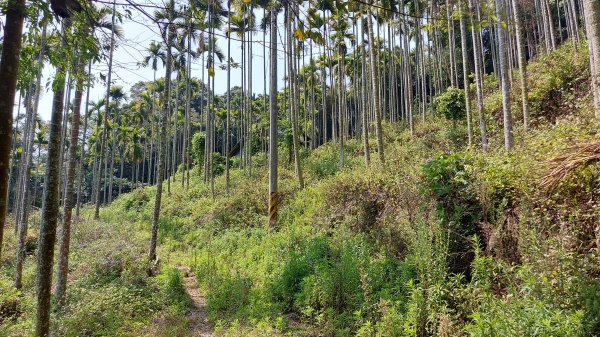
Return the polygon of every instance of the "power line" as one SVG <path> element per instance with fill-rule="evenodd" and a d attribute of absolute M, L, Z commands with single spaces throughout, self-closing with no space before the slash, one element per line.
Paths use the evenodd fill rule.
<path fill-rule="evenodd" d="M 145 16 L 153 22 L 159 25 L 160 30 L 160 24 L 175 24 L 172 22 L 164 21 L 155 19 L 152 15 L 148 14 L 142 7 L 145 7 L 165 10 L 168 8 L 155 5 L 145 4 L 141 5 L 133 2 L 129 0 L 125 0 L 129 3 L 116 3 L 117 5 L 124 6 L 131 6 L 138 10 Z M 248 43 L 254 43 L 263 46 L 263 42 L 259 40 L 247 41 L 232 37 L 224 34 L 218 33 L 214 31 L 211 32 L 206 29 L 198 29 L 200 32 L 227 39 L 231 39 L 232 41 Z M 287 44 L 282 42 L 277 44 L 285 48 L 284 49 L 277 49 L 279 52 L 286 53 L 285 47 Z M 112 4 L 113 2 L 109 1 L 97 0 L 97 2 L 104 4 Z M 192 19 L 194 17 L 184 14 L 182 14 L 183 17 Z M 135 22 L 141 25 L 145 25 L 143 23 L 132 19 L 131 21 Z M 248 30 L 248 32 L 253 32 L 258 30 Z M 284 28 L 280 26 L 279 28 Z"/>
<path fill-rule="evenodd" d="M 445 18 L 438 17 L 420 16 L 398 11 L 392 8 L 389 8 L 374 4 L 368 3 L 362 0 L 351 0 L 353 1 L 364 5 L 383 10 L 396 14 L 398 14 L 407 17 L 418 19 L 434 20 L 447 21 L 447 19 Z"/>

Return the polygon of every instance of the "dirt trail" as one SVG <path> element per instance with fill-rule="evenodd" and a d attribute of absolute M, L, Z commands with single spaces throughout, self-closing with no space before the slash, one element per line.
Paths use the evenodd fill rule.
<path fill-rule="evenodd" d="M 206 303 L 205 299 L 198 289 L 197 283 L 191 272 L 189 267 L 183 266 L 176 267 L 181 271 L 184 277 L 184 286 L 188 295 L 192 302 L 192 306 L 187 315 L 189 319 L 189 334 L 186 336 L 203 337 L 213 337 L 213 329 L 211 325 L 208 321 L 208 317 L 206 309 Z"/>

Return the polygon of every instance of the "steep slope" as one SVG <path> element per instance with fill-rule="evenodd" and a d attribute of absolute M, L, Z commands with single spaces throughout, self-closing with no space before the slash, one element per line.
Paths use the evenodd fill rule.
<path fill-rule="evenodd" d="M 256 157 L 257 168 L 252 177 L 236 169 L 232 174 L 232 193 L 226 196 L 222 177 L 216 180 L 217 194 L 213 202 L 207 188 L 196 177 L 189 190 L 178 189 L 166 197 L 160 235 L 162 256 L 166 263 L 177 261 L 191 266 L 206 297 L 209 318 L 224 335 L 273 335 L 277 333 L 337 336 L 472 335 L 526 335 L 535 330 L 539 335 L 568 336 L 598 333 L 599 292 L 595 226 L 600 222 L 600 176 L 597 166 L 581 168 L 549 192 L 539 182 L 548 169 L 546 162 L 577 144 L 598 140 L 598 130 L 592 114 L 585 50 L 576 55 L 568 44 L 531 64 L 530 78 L 533 130 L 525 136 L 518 121 L 515 126 L 517 147 L 510 155 L 502 151 L 501 119 L 497 116 L 501 106 L 495 78 L 487 78 L 486 110 L 492 150 L 488 153 L 466 148 L 466 126 L 449 123 L 440 117 L 430 117 L 425 125 L 418 125 L 413 139 L 407 131 L 386 126 L 384 134 L 388 159 L 385 165 L 364 169 L 360 142 L 348 142 L 346 167 L 339 171 L 335 143 L 302 154 L 308 185 L 302 192 L 297 189 L 291 163 L 281 161 L 282 205 L 279 228 L 266 228 L 266 177 L 264 154 Z M 151 189 L 145 189 L 123 197 L 105 212 L 145 224 L 149 222 Z M 519 121 L 518 85 L 513 85 L 514 120 Z"/>
<path fill-rule="evenodd" d="M 345 168 L 338 168 L 338 144 L 329 144 L 301 154 L 307 188 L 298 190 L 292 164 L 284 159 L 280 160 L 280 186 L 282 198 L 279 227 L 268 229 L 266 155 L 255 155 L 252 177 L 237 168 L 231 172 L 231 194 L 226 195 L 223 176 L 216 178 L 214 199 L 196 167 L 188 190 L 174 184 L 171 195 L 165 193 L 159 232 L 159 255 L 162 272 L 156 280 L 144 278 L 145 254 L 152 213 L 154 187 L 139 189 L 121 197 L 101 212 L 102 223 L 84 219 L 74 227 L 73 269 L 67 314 L 56 318 L 55 333 L 74 336 L 81 328 L 93 335 L 185 336 L 198 322 L 196 315 L 206 315 L 216 335 L 231 336 L 447 336 L 592 335 L 600 333 L 600 293 L 598 255 L 595 243 L 600 221 L 600 172 L 598 166 L 581 167 L 563 179 L 552 191 L 544 188 L 540 180 L 552 167 L 547 161 L 568 151 L 573 145 L 597 141 L 600 135 L 592 111 L 585 48 L 576 55 L 568 44 L 529 65 L 533 128 L 527 136 L 521 131 L 519 111 L 519 86 L 513 85 L 512 100 L 516 134 L 516 149 L 509 155 L 502 150 L 501 104 L 495 78 L 486 78 L 486 116 L 490 133 L 491 152 L 466 147 L 466 126 L 431 115 L 424 124 L 417 124 L 414 137 L 405 129 L 384 125 L 386 164 L 365 168 L 359 140 L 345 143 Z M 31 330 L 33 263 L 27 267 L 26 294 L 23 298 L 10 290 L 8 275 L 0 275 L 0 335 L 26 335 Z M 205 312 L 194 306 L 196 295 L 184 292 L 193 282 L 174 267 L 180 265 L 190 266 L 205 301 Z M 9 266 L 14 243 L 0 262 Z"/>

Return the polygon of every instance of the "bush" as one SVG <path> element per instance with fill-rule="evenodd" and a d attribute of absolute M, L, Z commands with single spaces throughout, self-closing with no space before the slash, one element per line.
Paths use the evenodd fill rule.
<path fill-rule="evenodd" d="M 465 95 L 464 90 L 459 89 L 454 87 L 449 87 L 446 91 L 437 95 L 433 100 L 433 107 L 435 111 L 439 114 L 445 116 L 449 120 L 456 121 L 465 118 L 466 114 L 466 106 Z"/>
<path fill-rule="evenodd" d="M 0 279 L 0 326 L 5 322 L 20 315 L 22 312 L 21 300 L 20 299 L 21 292 L 11 286 L 9 280 Z"/>
<path fill-rule="evenodd" d="M 421 192 L 432 197 L 436 202 L 437 212 L 449 237 L 448 251 L 450 256 L 449 261 L 449 267 L 452 272 L 468 272 L 473 256 L 470 247 L 470 237 L 475 234 L 481 234 L 478 225 L 483 216 L 483 210 L 473 186 L 473 158 L 465 153 L 443 154 L 423 165 L 423 176 L 420 184 Z"/>
<path fill-rule="evenodd" d="M 307 170 L 309 175 L 319 180 L 337 173 L 339 169 L 339 153 L 332 153 L 330 152 L 316 158 L 312 158 L 308 160 L 307 166 Z"/>
<path fill-rule="evenodd" d="M 212 167 L 213 175 L 216 176 L 220 175 L 224 173 L 226 164 L 226 160 L 224 156 L 223 156 L 218 152 L 214 152 L 213 155 Z"/>
<path fill-rule="evenodd" d="M 596 336 L 600 335 L 600 280 L 595 280 L 589 285 L 585 287 L 582 293 L 583 300 L 585 312 L 584 321 L 585 330 L 588 335 L 592 336 Z"/>
<path fill-rule="evenodd" d="M 123 196 L 124 200 L 124 207 L 126 211 L 134 210 L 139 212 L 141 210 L 147 205 L 150 200 L 150 196 L 147 189 L 139 188 L 134 190 L 130 193 Z"/>
<path fill-rule="evenodd" d="M 194 161 L 194 165 L 200 169 L 202 169 L 204 162 L 204 158 L 205 146 L 206 136 L 204 132 L 198 132 L 193 135 L 191 145 L 192 143 L 192 156 Z"/>
<path fill-rule="evenodd" d="M 487 337 L 504 336 L 547 336 L 560 337 L 583 336 L 581 327 L 583 315 L 581 311 L 567 311 L 556 308 L 550 303 L 529 298 L 511 300 L 506 302 L 489 296 L 481 311 L 475 312 L 472 316 L 472 322 L 466 326 L 466 331 L 473 337 L 483 336 Z"/>
<path fill-rule="evenodd" d="M 250 302 L 250 291 L 252 287 L 252 281 L 248 278 L 237 275 L 226 275 L 217 279 L 210 291 L 207 295 L 207 305 L 212 317 L 235 317 L 237 318 L 244 317 L 247 312 L 246 308 Z"/>
<path fill-rule="evenodd" d="M 123 286 L 114 284 L 101 288 L 94 288 L 86 289 L 78 288 L 71 291 L 71 299 L 62 315 L 61 319 L 58 323 L 56 335 L 67 336 L 115 336 L 120 335 L 119 331 L 125 331 L 131 326 L 146 325 L 150 318 L 148 314 L 160 308 L 160 297 L 155 296 L 158 291 L 157 287 L 152 284 L 147 283 L 134 286 Z"/>

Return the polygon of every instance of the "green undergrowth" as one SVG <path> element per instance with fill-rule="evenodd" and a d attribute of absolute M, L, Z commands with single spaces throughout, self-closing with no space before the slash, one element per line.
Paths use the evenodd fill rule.
<path fill-rule="evenodd" d="M 521 131 L 518 98 L 514 102 L 516 149 L 509 155 L 502 150 L 501 125 L 489 94 L 485 104 L 492 151 L 485 153 L 474 147 L 466 149 L 466 127 L 460 123 L 449 123 L 442 117 L 429 117 L 426 124 L 418 124 L 413 137 L 405 130 L 385 125 L 386 164 L 380 165 L 374 152 L 370 169 L 364 167 L 362 142 L 350 141 L 345 150 L 346 166 L 339 168 L 339 149 L 332 143 L 302 156 L 307 186 L 299 191 L 293 172 L 293 164 L 281 160 L 280 187 L 282 199 L 277 228 L 266 227 L 267 172 L 262 159 L 254 163 L 252 177 L 245 171 L 233 170 L 229 195 L 224 192 L 224 177 L 216 177 L 214 201 L 206 185 L 195 176 L 189 189 L 175 188 L 165 202 L 160 234 L 163 254 L 169 259 L 192 266 L 208 304 L 209 317 L 222 335 L 286 335 L 365 336 L 585 336 L 599 334 L 600 301 L 594 227 L 598 220 L 599 171 L 594 166 L 578 170 L 551 192 L 541 188 L 540 179 L 547 171 L 545 162 L 576 144 L 597 140 L 598 133 L 587 98 L 569 94 L 586 89 L 587 75 L 570 76 L 583 66 L 585 51 L 576 57 L 568 45 L 531 65 L 533 129 L 526 135 Z M 128 208 L 130 219 L 149 219 L 151 202 L 140 208 Z M 131 198 L 152 199 L 152 190 L 145 191 L 149 196 L 131 194 L 116 203 L 135 204 Z M 542 108 L 552 103 L 562 107 L 548 111 Z M 553 96 L 564 103 L 550 102 Z"/>
<path fill-rule="evenodd" d="M 516 147 L 510 154 L 504 152 L 495 77 L 485 76 L 485 111 L 491 150 L 483 153 L 477 140 L 468 148 L 466 122 L 452 122 L 436 114 L 417 124 L 413 135 L 405 128 L 384 124 L 385 163 L 379 163 L 374 139 L 370 139 L 371 167 L 365 168 L 363 143 L 354 139 L 346 142 L 344 167 L 339 166 L 339 146 L 331 142 L 313 151 L 301 150 L 306 186 L 301 191 L 289 158 L 280 158 L 279 189 L 281 200 L 276 228 L 267 226 L 267 167 L 264 153 L 253 157 L 253 172 L 232 168 L 228 194 L 223 174 L 215 178 L 214 196 L 198 169 L 194 169 L 189 186 L 181 185 L 181 171 L 165 189 L 158 235 L 161 275 L 148 279 L 143 276 L 155 189 L 147 186 L 122 196 L 101 211 L 102 222 L 85 221 L 76 227 L 71 292 L 65 313 L 56 316 L 55 331 L 61 335 L 73 335 L 76 328 L 102 335 L 136 335 L 170 336 L 185 335 L 187 302 L 180 273 L 169 266 L 189 265 L 206 299 L 209 318 L 219 336 L 511 336 L 592 336 L 600 334 L 600 271 L 596 244 L 600 219 L 600 168 L 593 165 L 575 170 L 550 191 L 540 183 L 549 168 L 547 162 L 577 144 L 595 141 L 600 137 L 589 97 L 583 95 L 590 81 L 583 64 L 587 53 L 582 47 L 577 55 L 567 44 L 555 52 L 530 63 L 530 81 L 533 123 L 528 135 L 522 131 L 517 84 L 512 89 Z M 11 288 L 9 263 L 0 277 L 0 323 L 12 334 L 27 334 L 31 326 L 33 303 L 30 290 L 22 297 Z M 27 289 L 31 289 L 35 270 L 29 265 L 26 274 Z"/>
<path fill-rule="evenodd" d="M 147 278 L 145 270 L 148 235 L 143 231 L 136 230 L 130 223 L 95 221 L 89 219 L 92 210 L 85 210 L 82 221 L 73 223 L 72 242 L 70 260 L 70 270 L 67 301 L 63 309 L 52 311 L 52 334 L 58 336 L 156 336 L 155 332 L 160 331 L 160 335 L 176 335 L 186 328 L 185 314 L 188 308 L 189 300 L 183 288 L 181 274 L 177 269 L 164 268 L 156 278 Z M 32 251 L 27 257 L 24 273 L 24 288 L 18 292 L 13 285 L 14 269 L 12 265 L 14 250 L 14 238 L 9 227 L 9 244 L 3 255 L 3 267 L 0 276 L 0 336 L 33 336 L 35 313 L 35 256 Z M 37 224 L 32 222 L 31 236 L 36 237 Z M 160 323 L 170 319 L 170 324 Z"/>
<path fill-rule="evenodd" d="M 227 336 L 245 335 L 406 336 L 429 335 L 452 336 L 584 336 L 598 334 L 599 294 L 597 256 L 593 248 L 594 224 L 598 221 L 597 204 L 599 171 L 593 167 L 579 170 L 549 193 L 538 185 L 546 169 L 544 162 L 575 144 L 598 137 L 594 120 L 583 109 L 533 130 L 510 156 L 498 149 L 489 153 L 459 148 L 440 119 L 432 119 L 425 128 L 430 135 L 414 140 L 388 127 L 386 137 L 396 139 L 386 144 L 387 163 L 382 166 L 375 161 L 365 170 L 358 143 L 350 144 L 356 153 L 343 170 L 330 158 L 330 171 L 309 166 L 320 158 L 337 157 L 337 146 L 327 145 L 304 159 L 308 185 L 299 191 L 291 165 L 283 161 L 280 184 L 282 199 L 277 228 L 266 227 L 266 171 L 259 163 L 250 179 L 244 171 L 233 170 L 229 195 L 224 192 L 224 177 L 217 177 L 215 199 L 198 177 L 194 177 L 188 190 L 177 188 L 165 200 L 160 232 L 161 254 L 167 262 L 191 265 L 206 299 L 210 320 L 216 325 L 218 333 Z M 114 217 L 148 226 L 152 201 L 151 188 L 123 196 L 110 209 Z"/>

